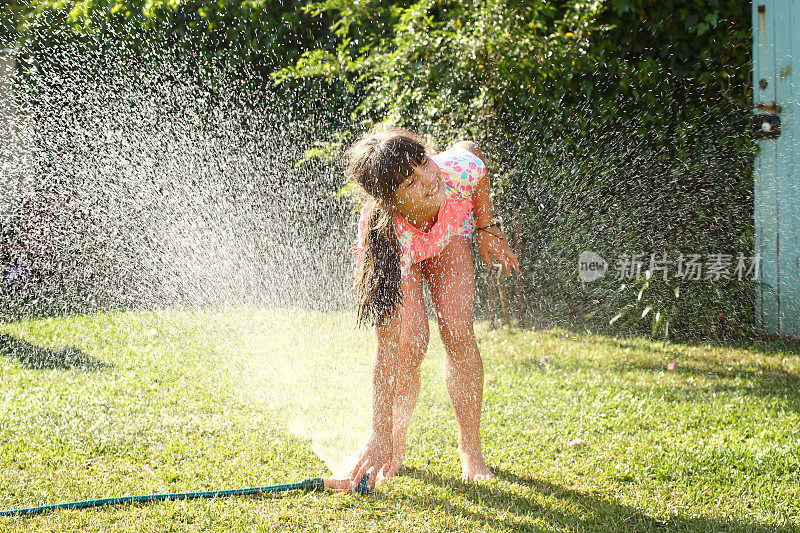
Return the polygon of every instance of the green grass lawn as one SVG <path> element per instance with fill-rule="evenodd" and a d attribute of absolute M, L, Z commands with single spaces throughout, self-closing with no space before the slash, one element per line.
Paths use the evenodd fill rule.
<path fill-rule="evenodd" d="M 475 326 L 486 372 L 483 424 L 484 453 L 499 479 L 488 483 L 462 483 L 456 452 L 455 421 L 441 378 L 443 350 L 432 322 L 430 351 L 423 365 L 423 389 L 410 432 L 406 469 L 371 495 L 296 492 L 268 496 L 170 502 L 57 512 L 33 517 L 0 519 L 1 531 L 269 531 L 274 530 L 389 531 L 751 531 L 800 530 L 800 347 L 780 342 L 753 342 L 727 346 L 681 344 L 580 334 L 564 330 L 526 331 Z M 298 310 L 217 309 L 194 312 L 111 313 L 0 324 L 0 509 L 111 496 L 235 488 L 287 482 L 329 474 L 314 448 L 335 464 L 336 453 L 354 444 L 369 424 L 369 361 L 373 344 L 369 332 L 354 330 L 349 314 L 315 314 Z M 584 445 L 569 445 L 577 437 Z"/>

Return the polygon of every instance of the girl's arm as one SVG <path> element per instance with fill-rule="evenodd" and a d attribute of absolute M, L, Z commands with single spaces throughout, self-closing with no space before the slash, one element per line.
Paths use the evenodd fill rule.
<path fill-rule="evenodd" d="M 392 315 L 376 328 L 377 349 L 373 370 L 373 406 L 372 429 L 368 438 L 360 452 L 351 474 L 351 483 L 356 484 L 368 473 L 373 470 L 367 485 L 370 489 L 374 487 L 379 473 L 387 471 L 390 465 L 392 452 L 393 404 L 401 321 L 401 305 L 398 305 Z"/>
<path fill-rule="evenodd" d="M 488 170 L 483 152 L 477 144 L 471 141 L 461 141 L 454 144 L 454 147 L 458 146 L 472 153 L 479 158 L 480 158 L 487 170 L 479 180 L 473 195 L 473 203 L 477 227 L 485 227 L 491 224 L 493 213 L 490 194 L 490 187 L 488 175 Z"/>
<path fill-rule="evenodd" d="M 490 268 L 493 257 L 498 260 L 509 276 L 512 267 L 519 271 L 519 261 L 513 252 L 499 227 L 489 227 L 492 222 L 493 212 L 490 193 L 491 189 L 488 176 L 488 168 L 482 151 L 476 143 L 469 141 L 461 141 L 453 145 L 464 148 L 480 158 L 487 170 L 479 180 L 473 195 L 473 204 L 477 228 L 488 228 L 484 230 L 476 230 L 476 237 L 480 254 L 485 267 Z"/>
<path fill-rule="evenodd" d="M 377 348 L 373 371 L 373 411 L 372 430 L 377 433 L 391 435 L 393 424 L 392 413 L 394 390 L 397 362 L 397 356 L 399 348 L 401 305 L 398 305 L 392 314 L 383 324 L 376 326 Z"/>

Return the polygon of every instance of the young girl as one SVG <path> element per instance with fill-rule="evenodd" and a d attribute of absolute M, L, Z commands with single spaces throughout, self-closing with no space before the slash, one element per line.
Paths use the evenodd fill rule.
<path fill-rule="evenodd" d="M 407 431 L 420 389 L 420 365 L 428 346 L 429 332 L 423 299 L 423 279 L 427 283 L 436 309 L 440 334 L 446 350 L 445 381 L 458 426 L 458 447 L 464 479 L 470 480 L 494 478 L 483 458 L 480 439 L 480 421 L 483 390 L 483 365 L 473 332 L 474 274 L 470 243 L 474 228 L 480 257 L 487 268 L 495 257 L 509 275 L 512 267 L 519 271 L 519 263 L 498 225 L 493 223 L 489 184 L 481 151 L 475 143 L 463 141 L 438 154 L 429 154 L 420 138 L 405 130 L 387 129 L 367 133 L 348 150 L 348 176 L 370 196 L 361 211 L 358 244 L 349 251 L 357 255 L 355 287 L 359 323 L 367 322 L 375 326 L 377 349 L 373 372 L 373 427 L 352 471 L 350 482 L 355 483 L 369 472 L 368 489 L 396 474 L 404 460 Z"/>

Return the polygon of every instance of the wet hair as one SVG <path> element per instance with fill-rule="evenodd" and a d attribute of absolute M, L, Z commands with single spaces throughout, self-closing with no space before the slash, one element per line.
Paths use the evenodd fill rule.
<path fill-rule="evenodd" d="M 347 172 L 348 179 L 358 184 L 368 196 L 366 203 L 367 225 L 364 243 L 363 261 L 359 261 L 355 274 L 353 289 L 355 294 L 358 324 L 380 325 L 394 312 L 401 300 L 400 246 L 394 230 L 394 219 L 396 199 L 395 191 L 414 171 L 414 167 L 423 165 L 427 156 L 425 144 L 421 138 L 409 131 L 393 128 L 369 131 L 352 145 L 346 154 L 348 159 Z"/>

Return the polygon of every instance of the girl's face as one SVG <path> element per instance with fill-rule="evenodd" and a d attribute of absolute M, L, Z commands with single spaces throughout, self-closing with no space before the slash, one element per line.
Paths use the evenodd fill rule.
<path fill-rule="evenodd" d="M 441 169 L 429 156 L 421 166 L 416 166 L 413 174 L 408 177 L 395 191 L 397 202 L 395 206 L 400 213 L 413 225 L 417 226 L 429 221 L 435 217 L 447 197 L 445 189 L 441 182 Z"/>

